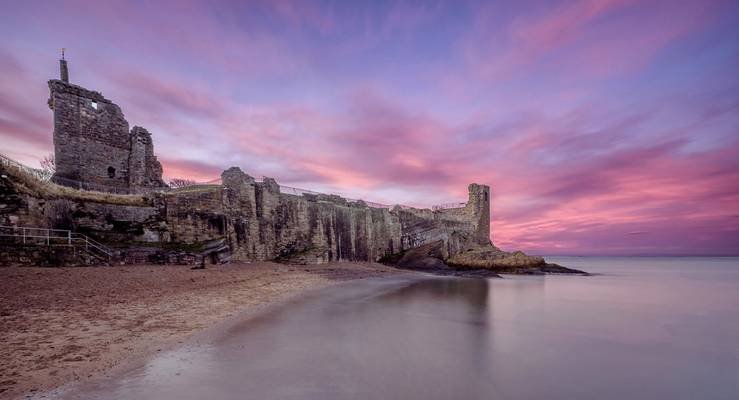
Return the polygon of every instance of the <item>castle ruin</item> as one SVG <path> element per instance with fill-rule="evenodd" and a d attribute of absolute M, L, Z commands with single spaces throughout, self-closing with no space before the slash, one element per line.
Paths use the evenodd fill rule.
<path fill-rule="evenodd" d="M 117 193 L 143 193 L 156 189 L 168 188 L 162 179 L 162 167 L 154 154 L 151 134 L 144 128 L 136 126 L 129 130 L 129 125 L 119 106 L 104 97 L 101 93 L 89 90 L 70 83 L 67 61 L 60 59 L 60 79 L 53 79 L 48 82 L 50 93 L 48 104 L 53 111 L 54 127 L 53 138 L 56 169 L 51 181 L 61 185 L 75 188 Z"/>
<path fill-rule="evenodd" d="M 301 264 L 334 261 L 370 261 L 393 260 L 399 265 L 446 264 L 461 268 L 488 268 L 499 267 L 543 271 L 547 266 L 542 257 L 531 257 L 519 252 L 506 253 L 493 246 L 490 237 L 490 189 L 487 185 L 472 184 L 468 185 L 468 202 L 458 206 L 427 209 L 399 206 L 370 206 L 362 200 L 352 201 L 335 195 L 308 193 L 283 193 L 274 179 L 256 180 L 236 167 L 223 171 L 220 184 L 169 189 L 162 180 L 162 167 L 154 154 L 151 134 L 142 127 L 129 128 L 120 107 L 97 92 L 70 84 L 66 61 L 61 59 L 61 78 L 49 81 L 50 94 L 49 105 L 54 113 L 54 143 L 57 169 L 51 183 L 38 180 L 10 162 L 0 162 L 0 227 L 14 232 L 23 227 L 62 229 L 84 234 L 110 246 L 115 254 L 114 263 L 195 263 L 208 257 L 211 262 L 270 260 Z M 0 261 L 43 264 L 36 248 L 28 249 L 25 242 L 0 245 Z M 47 259 L 54 261 L 60 257 L 56 252 Z"/>

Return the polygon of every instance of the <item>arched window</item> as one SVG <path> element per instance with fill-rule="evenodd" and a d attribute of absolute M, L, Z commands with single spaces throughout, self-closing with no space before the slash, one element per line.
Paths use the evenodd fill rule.
<path fill-rule="evenodd" d="M 115 178 L 115 173 L 116 171 L 114 167 L 110 166 L 109 166 L 107 170 L 109 178 Z"/>

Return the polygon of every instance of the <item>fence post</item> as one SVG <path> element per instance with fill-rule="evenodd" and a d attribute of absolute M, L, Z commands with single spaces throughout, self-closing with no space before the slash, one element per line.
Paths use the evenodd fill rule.
<path fill-rule="evenodd" d="M 22 228 L 23 244 L 26 244 L 26 228 Z"/>

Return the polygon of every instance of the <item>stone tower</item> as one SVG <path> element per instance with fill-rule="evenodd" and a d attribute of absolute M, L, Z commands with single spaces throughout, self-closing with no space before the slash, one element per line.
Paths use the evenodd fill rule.
<path fill-rule="evenodd" d="M 140 193 L 167 187 L 162 178 L 162 168 L 153 152 L 153 144 L 150 133 L 143 128 L 135 127 L 129 132 L 129 126 L 119 106 L 107 99 L 100 93 L 69 83 L 67 61 L 63 59 L 60 62 L 60 79 L 49 80 L 50 97 L 48 103 L 54 114 L 54 131 L 53 138 L 55 153 L 56 171 L 51 181 L 63 185 L 83 189 L 120 193 Z"/>
<path fill-rule="evenodd" d="M 490 190 L 489 186 L 472 183 L 468 187 L 469 197 L 467 206 L 472 212 L 472 222 L 475 227 L 475 239 L 478 245 L 487 245 L 491 244 L 490 231 Z"/>

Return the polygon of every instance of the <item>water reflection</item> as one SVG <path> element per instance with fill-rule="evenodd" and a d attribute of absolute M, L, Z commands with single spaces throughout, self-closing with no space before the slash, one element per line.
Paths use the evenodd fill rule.
<path fill-rule="evenodd" d="M 591 277 L 513 277 L 501 280 L 437 278 L 373 280 L 348 284 L 293 303 L 234 327 L 209 344 L 178 349 L 155 358 L 144 367 L 69 392 L 65 398 L 164 399 L 533 399 L 655 399 L 730 399 L 739 393 L 739 354 L 734 339 L 739 336 L 739 313 L 736 309 L 739 263 L 729 270 L 723 265 L 711 279 L 711 264 L 702 265 L 701 279 L 664 269 L 662 275 L 649 265 L 642 271 L 637 263 L 625 266 L 605 263 L 599 266 L 606 275 Z M 690 293 L 690 302 L 677 300 Z"/>

